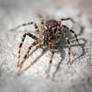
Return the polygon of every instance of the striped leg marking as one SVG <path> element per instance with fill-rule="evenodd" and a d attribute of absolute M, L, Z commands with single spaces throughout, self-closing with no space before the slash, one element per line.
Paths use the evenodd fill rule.
<path fill-rule="evenodd" d="M 18 74 L 20 73 L 22 66 L 26 59 L 32 47 L 33 47 L 38 44 L 38 41 L 36 41 L 32 43 L 31 46 L 30 45 L 26 53 L 23 58 L 23 59 L 19 65 L 19 69 L 20 67 Z"/>
<path fill-rule="evenodd" d="M 44 24 L 44 20 L 45 19 L 41 18 L 41 29 L 42 33 L 43 33 L 45 29 L 44 27 L 45 25 Z"/>
<path fill-rule="evenodd" d="M 74 23 L 76 22 L 71 18 L 62 18 L 61 21 L 65 21 L 69 20 Z"/>
<path fill-rule="evenodd" d="M 73 33 L 79 46 L 81 47 L 81 46 L 78 40 L 76 33 L 72 30 L 69 31 L 72 33 Z"/>
<path fill-rule="evenodd" d="M 26 69 L 24 69 L 17 74 L 19 74 L 27 70 L 38 61 L 36 60 L 31 63 L 26 67 L 24 68 Z M 47 51 L 42 48 L 43 49 L 42 54 L 44 54 L 44 51 Z M 40 48 L 40 46 L 37 47 Z"/>
<path fill-rule="evenodd" d="M 22 38 L 22 41 L 19 46 L 18 55 L 18 60 L 17 67 L 19 65 L 20 59 L 20 54 L 21 48 L 26 37 L 27 36 L 28 36 L 34 39 L 34 40 L 38 40 L 38 38 L 32 34 L 30 33 L 25 33 Z"/>
<path fill-rule="evenodd" d="M 15 30 L 21 27 L 28 26 L 28 25 L 32 25 L 33 24 L 38 34 L 40 32 L 38 28 L 38 25 L 36 23 L 32 22 L 27 22 L 29 23 L 26 23 L 19 25 L 13 29 L 11 30 Z"/>

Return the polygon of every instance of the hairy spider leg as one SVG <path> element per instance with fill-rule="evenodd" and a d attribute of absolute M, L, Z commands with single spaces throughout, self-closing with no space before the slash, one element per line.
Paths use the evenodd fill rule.
<path fill-rule="evenodd" d="M 70 57 L 71 51 L 71 47 L 69 38 L 66 32 L 65 31 L 67 30 L 64 29 L 60 31 L 63 31 L 64 35 L 65 38 L 68 44 L 68 60 L 69 58 L 68 63 L 68 64 L 72 64 Z"/>
<path fill-rule="evenodd" d="M 13 29 L 10 30 L 15 30 L 21 27 L 28 26 L 28 25 L 32 25 L 33 24 L 38 34 L 40 34 L 40 31 L 37 24 L 33 22 L 27 22 L 29 23 L 24 23 L 20 25 L 19 25 Z"/>
<path fill-rule="evenodd" d="M 68 30 L 72 33 L 73 33 L 79 46 L 81 47 L 81 46 L 78 39 L 76 33 L 72 30 Z"/>
<path fill-rule="evenodd" d="M 76 22 L 71 18 L 62 18 L 61 21 L 65 21 L 69 20 L 73 22 L 74 23 Z"/>
<path fill-rule="evenodd" d="M 48 68 L 46 72 L 46 78 L 50 77 L 49 76 L 49 74 L 51 67 L 52 61 L 55 51 L 54 47 L 51 51 L 51 55 Z"/>
<path fill-rule="evenodd" d="M 21 71 L 22 70 L 19 70 L 18 75 L 19 75 L 23 72 L 29 69 L 33 64 L 37 62 L 36 60 L 31 63 L 26 67 L 24 67 L 26 68 Z M 39 44 L 38 48 L 40 48 L 43 50 L 42 53 L 43 54 L 45 53 L 43 52 L 47 50 L 45 49 L 44 49 L 41 47 L 40 46 Z"/>
<path fill-rule="evenodd" d="M 44 20 L 44 18 L 41 18 L 41 32 L 43 33 L 45 29 Z"/>
<path fill-rule="evenodd" d="M 20 57 L 20 52 L 21 48 L 26 36 L 27 35 L 32 38 L 36 40 L 39 39 L 37 37 L 30 33 L 25 33 L 22 38 L 22 42 L 20 43 L 18 53 L 19 53 L 18 57 L 18 61 L 17 66 L 19 65 L 20 59 L 19 61 Z M 25 23 L 16 27 L 15 29 L 20 28 L 18 27 L 26 26 L 32 24 L 34 24 L 34 26 L 38 34 L 40 35 L 40 32 L 38 27 L 36 23 L 32 22 L 28 22 L 30 23 Z"/>
<path fill-rule="evenodd" d="M 20 67 L 19 71 L 19 73 L 21 69 L 23 64 L 25 61 L 32 47 L 33 47 L 38 44 L 39 41 L 38 40 L 34 42 L 29 46 L 29 47 L 25 55 L 24 55 L 23 59 L 19 65 L 19 69 Z"/>
<path fill-rule="evenodd" d="M 26 37 L 27 36 L 28 36 L 34 39 L 34 40 L 38 40 L 38 38 L 32 34 L 30 33 L 26 33 L 22 36 L 22 40 L 19 46 L 18 53 L 18 61 L 17 66 L 19 66 L 20 58 L 20 54 L 21 48 Z"/>

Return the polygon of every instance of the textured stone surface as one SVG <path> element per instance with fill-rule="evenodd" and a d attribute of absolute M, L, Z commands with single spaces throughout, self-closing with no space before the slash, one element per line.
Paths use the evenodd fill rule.
<path fill-rule="evenodd" d="M 78 9 L 74 9 L 70 7 L 65 6 L 65 7 L 56 8 L 52 2 L 53 1 L 47 1 L 49 0 L 44 1 L 42 7 L 38 2 L 34 0 L 33 2 L 33 6 L 28 6 L 31 4 L 26 4 L 25 0 L 23 0 L 23 3 L 19 2 L 15 2 L 15 3 L 11 1 L 11 3 L 7 2 L 7 5 L 4 1 L 6 0 L 3 0 L 2 3 L 3 6 L 0 9 L 0 21 L 1 19 L 0 26 L 0 92 L 26 92 L 76 92 L 92 92 L 92 73 L 91 75 L 92 67 L 92 57 L 91 59 L 92 53 L 91 55 L 92 49 L 92 24 L 89 18 L 88 17 L 87 13 L 83 12 Z M 68 49 L 66 44 L 64 38 L 62 38 L 60 45 L 56 52 L 54 56 L 53 62 L 50 73 L 50 78 L 48 79 L 45 78 L 45 71 L 47 70 L 51 52 L 49 51 L 41 54 L 42 50 L 40 49 L 35 50 L 37 51 L 33 51 L 37 48 L 33 48 L 31 52 L 29 53 L 35 52 L 26 60 L 26 64 L 22 67 L 24 67 L 28 64 L 33 61 L 37 58 L 36 63 L 28 70 L 22 73 L 21 76 L 17 76 L 17 73 L 18 69 L 16 66 L 17 62 L 17 58 L 18 52 L 17 54 L 19 44 L 21 40 L 22 35 L 26 32 L 30 32 L 34 34 L 35 35 L 37 35 L 35 31 L 33 26 L 29 26 L 24 28 L 23 27 L 15 31 L 11 31 L 10 29 L 15 27 L 17 25 L 25 22 L 32 21 L 32 20 L 39 24 L 39 28 L 40 26 L 40 20 L 38 16 L 40 13 L 45 19 L 46 20 L 50 18 L 53 18 L 57 19 L 69 17 L 73 18 L 76 22 L 75 24 L 71 23 L 70 21 L 64 22 L 62 23 L 73 29 L 77 33 L 80 43 L 85 47 L 82 49 L 77 45 L 73 45 L 76 43 L 72 40 L 75 40 L 73 36 L 69 33 L 70 40 L 72 41 L 71 55 L 71 59 L 74 61 L 72 65 L 67 65 L 68 57 L 67 52 L 68 54 Z M 21 54 L 21 58 L 23 57 L 28 47 L 34 40 L 30 39 L 32 38 L 27 37 L 22 48 Z M 77 56 L 80 56 L 83 51 L 83 55 L 80 57 Z M 49 4 L 47 8 L 45 4 Z M 41 11 L 40 8 L 44 8 Z M 37 8 L 36 6 L 38 6 L 38 10 Z"/>

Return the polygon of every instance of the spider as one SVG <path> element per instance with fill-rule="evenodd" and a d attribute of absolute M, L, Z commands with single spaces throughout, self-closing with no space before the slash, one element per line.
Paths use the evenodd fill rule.
<path fill-rule="evenodd" d="M 65 25 L 62 24 L 63 21 L 65 21 L 69 20 L 73 22 L 74 22 L 72 18 L 63 18 L 59 20 L 58 21 L 53 19 L 49 20 L 48 19 L 45 23 L 44 20 L 44 18 L 41 18 L 41 30 L 39 30 L 38 25 L 34 22 L 30 22 L 19 25 L 13 30 L 15 30 L 23 26 L 25 26 L 33 24 L 37 33 L 38 33 L 39 37 L 37 37 L 34 35 L 30 33 L 25 33 L 22 38 L 22 41 L 19 46 L 18 53 L 18 58 L 17 67 L 19 67 L 18 75 L 19 73 L 20 75 L 21 69 L 25 61 L 26 60 L 31 49 L 33 47 L 37 45 L 40 46 L 38 47 L 44 49 L 42 50 L 46 49 L 51 51 L 51 54 L 49 63 L 47 71 L 46 72 L 48 77 L 51 68 L 52 60 L 53 59 L 56 47 L 56 44 L 60 41 L 62 34 L 63 34 L 67 42 L 68 46 L 68 64 L 72 64 L 70 57 L 71 51 L 70 52 L 71 47 L 69 38 L 67 34 L 67 31 L 70 31 L 74 35 L 79 46 L 81 46 L 78 40 L 76 33 L 71 29 Z M 20 59 L 20 54 L 21 48 L 26 37 L 27 36 L 28 36 L 35 40 L 28 48 L 28 49 L 21 62 Z M 30 65 L 24 69 L 27 70 L 29 68 L 30 68 L 31 65 Z"/>

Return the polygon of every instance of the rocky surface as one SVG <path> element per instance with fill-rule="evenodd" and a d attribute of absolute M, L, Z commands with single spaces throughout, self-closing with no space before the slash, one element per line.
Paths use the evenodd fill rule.
<path fill-rule="evenodd" d="M 25 0 L 23 3 L 17 2 L 13 3 L 11 0 L 11 4 L 7 2 L 7 5 L 5 5 L 4 1 L 2 1 L 2 5 L 4 5 L 8 7 L 4 7 L 0 8 L 0 18 L 1 22 L 0 29 L 0 92 L 26 92 L 76 92 L 92 92 L 92 73 L 91 75 L 92 67 L 92 39 L 92 24 L 90 19 L 89 18 L 87 13 L 78 9 L 72 9 L 74 8 L 68 6 L 64 6 L 57 8 L 56 8 L 52 2 L 53 1 L 46 0 L 46 2 L 43 2 L 43 6 L 40 7 L 40 6 L 39 2 L 35 3 L 37 1 L 33 0 L 33 4 L 34 5 L 29 7 L 29 3 L 28 6 L 25 4 Z M 61 43 L 54 56 L 53 62 L 50 73 L 50 78 L 48 79 L 44 78 L 46 77 L 45 71 L 47 70 L 50 57 L 51 54 L 50 51 L 45 51 L 47 52 L 42 53 L 42 50 L 35 47 L 34 47 L 30 53 L 30 55 L 23 67 L 24 68 L 31 62 L 35 60 L 36 62 L 31 68 L 24 72 L 19 76 L 17 76 L 18 69 L 16 65 L 17 63 L 17 58 L 18 52 L 17 54 L 19 44 L 21 41 L 22 35 L 26 32 L 30 32 L 34 34 L 35 35 L 37 35 L 33 26 L 22 27 L 14 31 L 10 30 L 12 28 L 19 24 L 30 21 L 34 21 L 39 24 L 39 28 L 40 26 L 40 18 L 39 20 L 40 15 L 44 17 L 46 22 L 47 19 L 53 18 L 59 20 L 57 19 L 63 18 L 70 17 L 74 19 L 76 23 L 74 24 L 69 21 L 63 23 L 75 31 L 77 34 L 80 42 L 83 47 L 83 49 L 82 49 L 75 43 L 75 39 L 69 32 L 69 36 L 72 43 L 71 54 L 71 59 L 73 60 L 73 64 L 71 65 L 67 65 L 68 59 L 68 49 L 64 38 L 62 37 Z M 21 54 L 21 58 L 23 57 L 28 47 L 34 40 L 30 39 L 32 38 L 27 37 L 22 48 Z M 37 6 L 41 8 L 36 9 L 35 6 Z M 47 8 L 45 4 L 49 4 Z M 44 10 L 39 10 L 43 7 Z M 13 7 L 13 4 L 15 6 L 17 7 Z M 22 8 L 22 5 L 26 5 L 24 6 Z M 79 55 L 83 54 L 82 55 L 82 56 Z"/>

